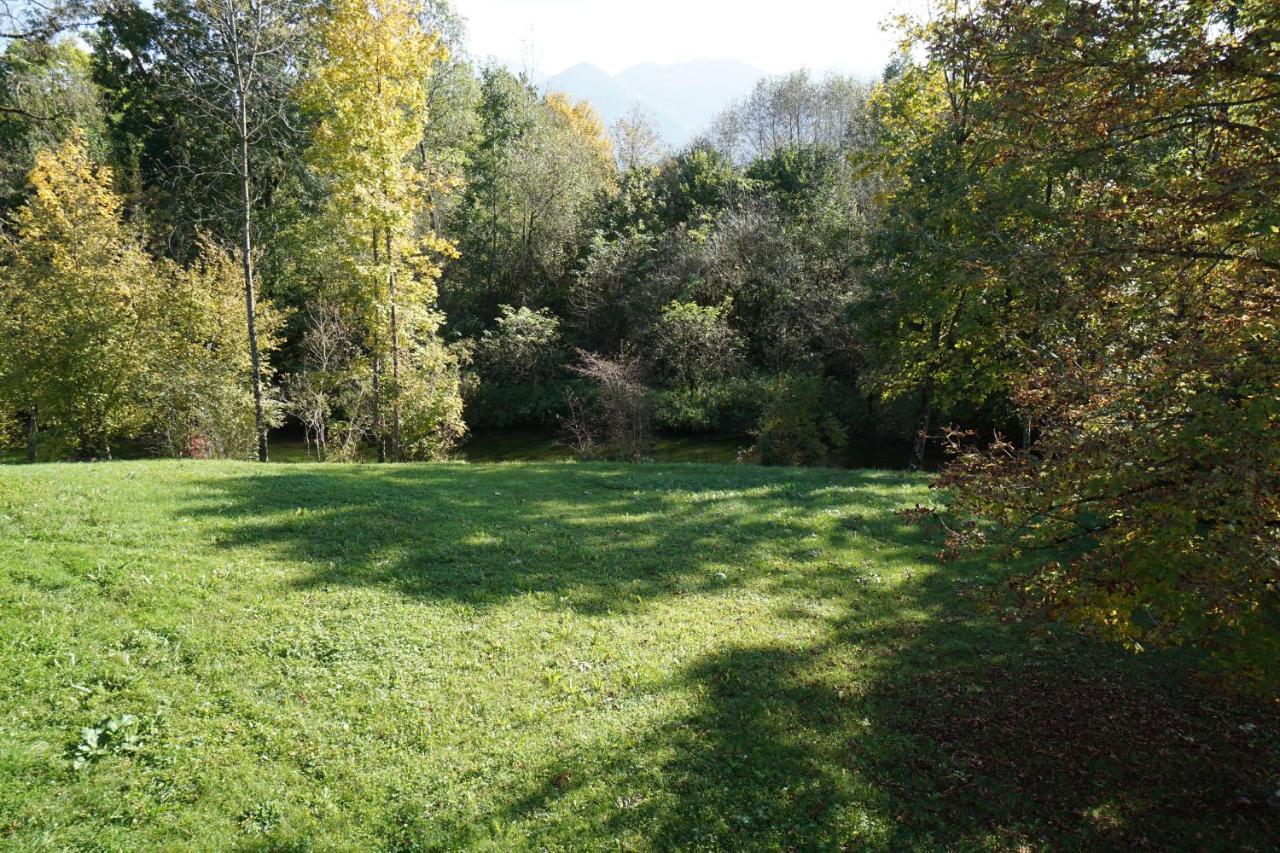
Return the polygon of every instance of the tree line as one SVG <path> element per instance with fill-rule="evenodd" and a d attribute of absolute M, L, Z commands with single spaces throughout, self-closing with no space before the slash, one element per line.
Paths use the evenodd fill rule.
<path fill-rule="evenodd" d="M 842 464 L 871 446 L 914 468 L 945 461 L 940 480 L 954 498 L 947 553 L 997 547 L 1030 566 L 1017 591 L 1030 604 L 1073 616 L 1127 645 L 1186 644 L 1207 648 L 1235 672 L 1274 680 L 1280 655 L 1280 334 L 1280 155 L 1280 11 L 1266 0 L 1152 0 L 1140 4 L 998 0 L 940 4 L 930 19 L 898 21 L 902 47 L 877 81 L 798 73 L 763 81 L 683 150 L 669 151 L 641 109 L 607 129 L 593 109 L 503 69 L 468 60 L 463 25 L 445 2 L 248 0 L 115 1 L 99 6 L 5 7 L 0 75 L 0 205 L 6 222 L 0 276 L 0 404 L 11 439 L 32 457 L 106 455 L 116 440 L 143 441 L 170 455 L 268 456 L 270 430 L 288 422 L 320 459 L 446 457 L 471 430 L 522 426 L 564 431 L 582 454 L 643 458 L 654 430 L 751 435 L 754 458 L 772 464 Z M 57 38 L 78 21 L 80 39 Z"/>

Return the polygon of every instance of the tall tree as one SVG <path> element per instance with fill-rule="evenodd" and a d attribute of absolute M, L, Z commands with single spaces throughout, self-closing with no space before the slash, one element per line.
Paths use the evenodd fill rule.
<path fill-rule="evenodd" d="M 616 171 L 611 144 L 600 119 L 588 104 L 574 104 L 555 92 L 542 99 L 524 82 L 503 69 L 489 68 L 483 74 L 477 141 L 468 165 L 466 191 L 449 224 L 460 237 L 463 259 L 448 269 L 445 297 L 456 325 L 490 323 L 502 304 L 561 307 L 567 299 L 570 271 L 585 242 L 593 203 L 615 191 Z"/>
<path fill-rule="evenodd" d="M 347 283 L 344 298 L 362 312 L 368 329 L 379 459 L 399 460 L 404 452 L 402 421 L 405 388 L 410 384 L 406 369 L 431 371 L 443 364 L 433 307 L 439 258 L 453 253 L 453 246 L 420 223 L 426 196 L 423 178 L 410 158 L 422 143 L 427 114 L 427 78 L 432 67 L 447 56 L 436 34 L 421 30 L 421 8 L 411 0 L 339 0 L 332 8 L 320 34 L 322 56 L 306 89 L 307 99 L 320 115 L 308 158 L 327 184 L 328 204 L 324 217 L 336 268 Z M 388 430 L 380 403 L 385 395 L 391 407 Z M 423 362 L 423 346 L 437 353 Z M 391 372 L 389 384 L 382 377 L 387 361 Z M 406 308 L 412 316 L 405 324 Z"/>
<path fill-rule="evenodd" d="M 987 0 L 957 8 L 919 32 L 928 60 L 921 73 L 969 116 L 961 138 L 947 122 L 919 150 L 935 145 L 948 156 L 911 175 L 912 188 L 890 201 L 898 219 L 917 228 L 913 262 L 947 275 L 900 282 L 932 293 L 926 318 L 968 318 L 943 329 L 946 344 L 930 361 L 948 372 L 969 360 L 980 372 L 991 366 L 1028 424 L 1023 438 L 965 454 L 942 481 L 955 487 L 960 507 L 999 522 L 989 532 L 1020 552 L 1048 555 L 1022 587 L 1041 602 L 1135 648 L 1156 643 L 1198 645 L 1273 690 L 1280 689 L 1280 591 L 1275 582 L 1280 541 L 1280 227 L 1273 200 L 1280 191 L 1280 81 L 1276 69 L 1280 6 L 1247 0 L 1152 0 L 1142 3 L 1041 3 L 1030 0 Z M 964 89 L 950 88 L 956 68 L 963 72 Z"/>
<path fill-rule="evenodd" d="M 230 150 L 215 152 L 210 169 L 214 174 L 232 177 L 237 190 L 234 206 L 242 277 L 260 462 L 268 461 L 268 421 L 265 404 L 263 366 L 257 326 L 257 283 L 255 279 L 255 212 L 263 190 L 255 152 L 286 134 L 287 118 L 305 6 L 292 0 L 171 0 L 162 7 L 165 24 L 161 38 L 171 84 L 177 85 L 179 96 L 197 121 L 212 123 L 225 134 Z"/>

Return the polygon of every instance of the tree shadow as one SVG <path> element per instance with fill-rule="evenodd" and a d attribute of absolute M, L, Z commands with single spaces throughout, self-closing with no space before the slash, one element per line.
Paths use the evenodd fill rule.
<path fill-rule="evenodd" d="M 818 619 L 817 640 L 727 645 L 673 672 L 665 688 L 698 697 L 695 707 L 611 747 L 568 747 L 546 766 L 528 768 L 476 813 L 449 815 L 413 807 L 415 791 L 396 792 L 405 806 L 383 838 L 390 847 L 446 849 L 495 842 L 495 827 L 520 827 L 527 845 L 580 846 L 585 839 L 562 835 L 562 814 L 598 814 L 597 836 L 657 849 L 1175 848 L 1268 850 L 1280 836 L 1280 810 L 1266 804 L 1280 764 L 1275 707 L 1231 696 L 1190 677 L 1186 659 L 1177 655 L 1127 656 L 1064 627 L 1014 619 L 978 605 L 1000 571 L 970 562 L 918 571 L 881 582 L 877 565 L 849 566 L 809 558 L 814 546 L 793 513 L 830 513 L 839 520 L 827 537 L 867 536 L 883 565 L 917 565 L 936 548 L 897 515 L 892 485 L 906 480 L 890 472 L 830 473 L 757 469 L 538 465 L 515 468 L 438 466 L 290 470 L 211 481 L 191 496 L 192 511 L 226 519 L 221 546 L 268 551 L 311 567 L 301 587 L 375 586 L 415 598 L 489 607 L 528 593 L 552 593 L 567 607 L 590 615 L 646 607 L 693 590 L 714 589 L 716 571 L 794 604 L 786 619 Z M 799 560 L 804 570 L 770 573 L 765 554 Z M 797 595 L 826 605 L 819 616 L 798 609 Z"/>
<path fill-rule="evenodd" d="M 1280 811 L 1266 801 L 1278 781 L 1280 750 L 1274 707 L 1223 693 L 1191 678 L 1185 662 L 1175 656 L 1128 658 L 1068 630 L 1008 622 L 979 614 L 957 596 L 954 582 L 938 571 L 897 592 L 896 608 L 921 608 L 928 617 L 919 623 L 894 622 L 891 610 L 862 595 L 844 600 L 858 616 L 840 620 L 822 644 L 732 647 L 698 661 L 674 676 L 673 684 L 696 687 L 705 698 L 694 713 L 651 732 L 639 746 L 611 756 L 585 749 L 530 777 L 538 780 L 484 820 L 518 822 L 565 807 L 609 814 L 600 831 L 617 838 L 639 833 L 653 849 L 1162 849 L 1274 850 L 1280 834 Z M 646 773 L 636 755 L 667 756 Z M 457 836 L 435 836 L 441 847 L 451 847 Z"/>
<path fill-rule="evenodd" d="M 847 507 L 851 490 L 864 490 L 863 504 L 886 512 L 892 508 L 867 487 L 904 482 L 902 475 L 890 472 L 840 472 L 842 489 L 830 489 L 830 475 L 815 471 L 737 467 L 632 466 L 550 464 L 510 466 L 307 467 L 202 482 L 187 500 L 189 514 L 222 520 L 219 546 L 271 552 L 281 560 L 306 563 L 307 574 L 296 582 L 299 587 L 374 586 L 425 599 L 456 601 L 481 608 L 532 592 L 553 593 L 580 613 L 599 613 L 647 603 L 709 585 L 718 569 L 732 570 L 743 581 L 763 548 L 784 547 L 803 552 L 798 527 L 785 517 L 798 501 L 818 512 Z"/>

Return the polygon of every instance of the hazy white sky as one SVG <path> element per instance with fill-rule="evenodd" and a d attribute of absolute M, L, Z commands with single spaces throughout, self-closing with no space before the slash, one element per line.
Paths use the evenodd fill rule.
<path fill-rule="evenodd" d="M 579 62 L 590 62 L 611 73 L 642 62 L 668 63 L 697 58 L 736 58 L 775 74 L 805 66 L 814 70 L 834 69 L 870 75 L 881 70 L 894 45 L 894 36 L 880 28 L 886 17 L 914 4 L 917 0 L 455 0 L 455 7 L 468 21 L 470 51 L 479 58 L 493 57 L 522 69 L 532 63 L 535 71 L 549 76 Z"/>

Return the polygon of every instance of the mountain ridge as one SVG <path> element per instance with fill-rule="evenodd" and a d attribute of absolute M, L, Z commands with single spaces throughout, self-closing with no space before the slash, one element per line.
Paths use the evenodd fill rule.
<path fill-rule="evenodd" d="M 713 119 L 734 100 L 747 94 L 767 73 L 740 60 L 703 58 L 668 64 L 644 62 L 612 75 L 590 62 L 578 63 L 547 79 L 543 84 L 545 89 L 564 92 L 574 98 L 591 102 L 607 124 L 611 125 L 638 104 L 653 116 L 665 143 L 673 149 L 683 147 L 708 127 Z"/>

